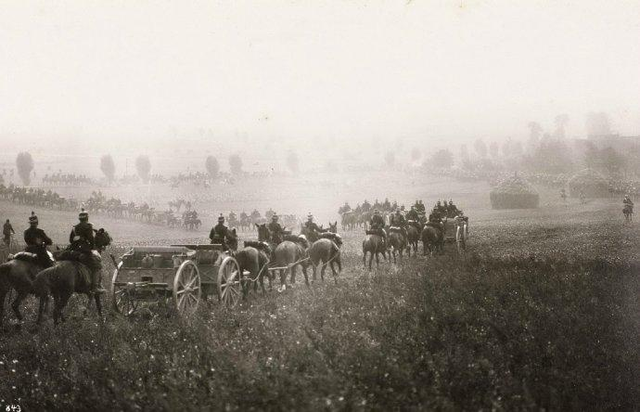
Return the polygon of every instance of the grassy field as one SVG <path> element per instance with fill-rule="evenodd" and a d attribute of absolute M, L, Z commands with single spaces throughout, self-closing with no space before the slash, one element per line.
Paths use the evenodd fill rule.
<path fill-rule="evenodd" d="M 8 324 L 0 332 L 0 406 L 19 403 L 24 409 L 173 410 L 328 410 L 468 409 L 635 410 L 640 403 L 640 301 L 639 226 L 623 226 L 618 205 L 607 201 L 562 205 L 555 193 L 541 189 L 541 208 L 534 211 L 491 211 L 485 186 L 441 180 L 427 184 L 397 177 L 371 185 L 357 181 L 321 186 L 307 197 L 292 197 L 289 210 L 280 193 L 297 193 L 304 185 L 293 181 L 279 189 L 264 189 L 261 209 L 273 207 L 284 213 L 304 214 L 311 205 L 322 220 L 335 219 L 335 210 L 341 201 L 375 197 L 378 192 L 406 203 L 420 197 L 428 204 L 440 197 L 453 197 L 472 219 L 469 253 L 460 258 L 449 244 L 444 255 L 432 258 L 412 257 L 395 266 L 387 262 L 371 273 L 363 269 L 360 248 L 361 232 L 344 233 L 343 267 L 338 283 L 317 281 L 308 288 L 301 283 L 282 293 L 254 294 L 236 310 L 230 312 L 214 302 L 203 305 L 190 323 L 157 315 L 149 319 L 126 320 L 112 313 L 101 324 L 95 316 L 81 317 L 81 299 L 73 299 L 68 309 L 71 319 L 55 329 L 50 323 L 39 329 L 29 322 L 20 331 Z M 114 255 L 137 243 L 167 244 L 189 239 L 205 241 L 206 228 L 194 233 L 96 217 L 115 237 Z M 41 220 L 56 239 L 65 238 L 76 214 L 40 211 Z M 242 201 L 211 199 L 210 216 L 223 209 L 253 208 L 254 186 L 244 185 Z M 22 219 L 29 212 L 14 205 L 0 203 L 0 218 Z M 25 310 L 28 319 L 35 319 L 35 302 L 31 297 Z M 349 199 L 341 199 L 340 193 L 350 193 Z"/>

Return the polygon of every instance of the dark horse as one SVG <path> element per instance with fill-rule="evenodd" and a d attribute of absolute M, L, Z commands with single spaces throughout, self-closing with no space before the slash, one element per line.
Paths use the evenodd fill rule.
<path fill-rule="evenodd" d="M 246 241 L 244 249 L 242 249 L 233 255 L 238 262 L 240 272 L 248 271 L 254 283 L 254 291 L 257 291 L 258 281 L 259 281 L 262 292 L 265 293 L 264 280 L 265 273 L 269 278 L 269 284 L 271 290 L 272 279 L 268 267 L 269 262 L 270 262 L 271 250 L 269 246 L 266 242 Z M 245 295 L 248 293 L 248 290 L 242 290 Z"/>
<path fill-rule="evenodd" d="M 340 248 L 342 244 L 342 239 L 339 234 L 329 233 L 321 234 L 322 238 L 313 243 L 309 249 L 309 256 L 313 271 L 313 280 L 316 280 L 317 265 L 322 264 L 321 270 L 320 272 L 322 281 L 324 281 L 324 275 L 327 265 L 330 265 L 334 278 L 335 283 L 337 283 L 337 276 L 342 269 L 341 265 Z M 337 264 L 338 270 L 336 272 L 334 265 Z"/>
<path fill-rule="evenodd" d="M 436 223 L 427 223 L 423 229 L 421 235 L 421 239 L 423 243 L 423 253 L 426 257 L 428 251 L 432 256 L 434 251 L 438 251 L 443 252 L 444 248 L 444 227 Z"/>
<path fill-rule="evenodd" d="M 388 239 L 394 261 L 396 264 L 396 255 L 399 254 L 401 261 L 403 257 L 403 252 L 407 247 L 407 239 L 405 235 L 401 229 L 392 227 L 389 231 Z"/>
<path fill-rule="evenodd" d="M 407 226 L 407 232 L 408 252 L 410 257 L 411 251 L 412 248 L 415 256 L 417 253 L 418 247 L 418 243 L 420 239 L 421 229 L 418 228 L 420 227 L 419 223 L 411 221 Z"/>
<path fill-rule="evenodd" d="M 629 223 L 632 222 L 633 212 L 633 206 L 626 204 L 623 208 L 623 213 L 625 220 L 625 222 Z"/>
<path fill-rule="evenodd" d="M 307 286 L 308 280 L 307 268 L 309 264 L 307 257 L 307 250 L 309 247 L 309 243 L 304 236 L 285 236 L 285 239 L 282 243 L 278 244 L 274 252 L 275 258 L 275 263 L 276 267 L 282 268 L 286 267 L 286 269 L 279 269 L 281 283 L 281 287 L 286 288 L 286 278 L 287 272 L 291 272 L 291 283 L 295 283 L 296 268 L 301 265 Z"/>
<path fill-rule="evenodd" d="M 34 283 L 39 273 L 42 269 L 37 263 L 37 259 L 30 254 L 26 253 L 20 253 L 12 260 L 4 264 L 0 265 L 0 325 L 2 322 L 5 296 L 12 287 L 17 291 L 17 296 L 15 300 L 12 304 L 12 309 L 20 322 L 23 318 L 19 310 L 21 303 L 29 293 L 35 293 L 34 287 Z M 95 235 L 95 244 L 98 251 L 103 251 L 111 242 L 111 236 L 103 229 L 99 229 Z M 68 261 L 57 262 L 56 265 L 64 264 L 67 269 L 70 263 L 76 264 L 86 269 L 86 266 L 78 262 Z M 50 282 L 58 282 L 63 283 L 68 282 L 64 279 L 53 278 Z M 58 285 L 54 284 L 51 289 L 58 289 Z M 63 254 L 58 251 L 57 255 Z M 64 289 L 64 285 L 59 287 Z M 100 299 L 97 295 L 95 299 Z"/>
<path fill-rule="evenodd" d="M 377 267 L 379 267 L 379 252 L 386 258 L 386 249 L 385 249 L 382 236 L 378 234 L 367 234 L 364 239 L 362 244 L 363 252 L 363 263 L 365 267 L 367 266 L 366 261 L 367 253 L 370 253 L 369 266 L 369 270 L 371 270 L 373 258 L 375 254 Z"/>

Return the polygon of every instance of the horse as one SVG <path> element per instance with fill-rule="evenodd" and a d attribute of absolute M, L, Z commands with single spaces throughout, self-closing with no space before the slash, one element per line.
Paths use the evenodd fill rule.
<path fill-rule="evenodd" d="M 328 232 L 333 234 L 337 234 L 337 227 L 338 223 L 336 220 L 333 224 L 330 222 L 327 224 L 329 225 Z"/>
<path fill-rule="evenodd" d="M 254 282 L 254 291 L 257 291 L 258 284 L 257 281 L 259 281 L 262 292 L 266 293 L 264 285 L 264 279 L 265 271 L 269 279 L 270 291 L 272 287 L 272 279 L 267 267 L 270 261 L 271 251 L 269 245 L 265 242 L 245 241 L 244 243 L 245 247 L 234 254 L 234 256 L 238 263 L 240 272 L 248 271 Z M 245 297 L 249 290 L 243 290 Z"/>
<path fill-rule="evenodd" d="M 417 253 L 418 247 L 418 243 L 420 239 L 421 230 L 418 229 L 419 225 L 417 222 L 414 223 L 410 221 L 406 228 L 407 232 L 407 242 L 408 244 L 407 249 L 410 257 L 411 253 L 411 250 L 413 247 L 414 257 Z"/>
<path fill-rule="evenodd" d="M 321 238 L 312 244 L 309 250 L 309 257 L 313 270 L 313 280 L 316 281 L 317 266 L 322 263 L 321 272 L 320 272 L 322 281 L 324 281 L 324 273 L 328 264 L 331 268 L 335 283 L 337 284 L 337 276 L 342 270 L 340 250 L 343 243 L 342 239 L 340 235 L 329 232 L 321 234 Z M 337 263 L 338 270 L 337 272 L 334 266 Z"/>
<path fill-rule="evenodd" d="M 396 262 L 396 253 L 398 253 L 401 261 L 403 257 L 403 252 L 407 247 L 407 240 L 403 231 L 399 228 L 392 227 L 390 228 L 388 238 L 390 248 L 391 246 L 391 251 L 394 261 L 394 265 Z"/>
<path fill-rule="evenodd" d="M 341 217 L 341 223 L 342 229 L 343 231 L 348 230 L 353 230 L 356 226 L 358 222 L 358 217 L 357 213 L 353 211 L 348 211 L 350 212 L 344 212 Z"/>
<path fill-rule="evenodd" d="M 292 237 L 286 237 L 285 240 L 276 247 L 274 253 L 276 266 L 280 268 L 286 267 L 286 269 L 279 269 L 281 283 L 281 287 L 286 288 L 286 275 L 287 271 L 291 271 L 291 283 L 295 283 L 296 266 L 301 266 L 305 277 L 306 284 L 309 285 L 307 271 L 308 264 L 307 255 L 307 249 L 309 248 L 309 244 L 305 237 L 301 235 L 294 240 Z"/>
<path fill-rule="evenodd" d="M 54 300 L 54 309 L 53 314 L 54 324 L 57 325 L 60 320 L 65 321 L 63 311 L 69 299 L 74 292 L 88 295 L 89 301 L 94 298 L 99 317 L 102 318 L 102 306 L 99 294 L 94 294 L 91 288 L 91 269 L 79 262 L 67 260 L 58 262 L 55 266 L 40 271 L 33 282 L 33 291 L 40 300 L 37 322 L 39 324 L 42 322 L 45 311 L 48 306 L 49 296 L 53 294 Z"/>
<path fill-rule="evenodd" d="M 623 213 L 625 220 L 626 223 L 630 223 L 632 222 L 633 210 L 633 206 L 629 205 L 630 204 L 625 204 L 623 208 Z"/>
<path fill-rule="evenodd" d="M 423 255 L 427 256 L 427 249 L 432 256 L 434 251 L 438 251 L 443 252 L 444 248 L 444 227 L 435 226 L 435 224 L 427 223 L 423 229 L 421 233 L 421 239 L 423 243 Z"/>
<path fill-rule="evenodd" d="M 379 252 L 386 258 L 386 253 L 384 245 L 382 236 L 378 234 L 367 234 L 364 239 L 362 244 L 363 254 L 363 264 L 366 269 L 366 262 L 367 252 L 371 253 L 370 254 L 369 265 L 369 270 L 371 270 L 373 258 L 375 254 L 377 267 L 379 267 Z"/>
<path fill-rule="evenodd" d="M 12 288 L 16 290 L 17 294 L 16 298 L 11 305 L 18 321 L 22 322 L 23 317 L 19 310 L 22 302 L 28 294 L 33 292 L 32 284 L 38 272 L 42 269 L 37 263 L 37 258 L 32 254 L 26 252 L 17 254 L 13 259 L 0 265 L 0 325 L 2 325 L 4 312 L 4 305 L 5 297 Z"/>

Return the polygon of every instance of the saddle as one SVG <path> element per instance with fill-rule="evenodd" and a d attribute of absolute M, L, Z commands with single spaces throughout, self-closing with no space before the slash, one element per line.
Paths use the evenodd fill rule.
<path fill-rule="evenodd" d="M 320 234 L 319 237 L 320 238 L 328 239 L 333 241 L 334 242 L 339 246 L 341 246 L 343 242 L 342 241 L 342 237 L 338 234 L 329 232 L 325 232 Z"/>
<path fill-rule="evenodd" d="M 404 234 L 404 229 L 400 227 L 396 226 L 392 226 L 387 230 L 391 233 L 399 233 Z"/>
<path fill-rule="evenodd" d="M 22 251 L 24 252 L 19 252 L 13 255 L 13 259 L 36 264 L 38 263 L 38 257 L 35 253 L 27 252 L 26 252 Z"/>
<path fill-rule="evenodd" d="M 65 250 L 60 253 L 57 259 L 59 261 L 71 261 L 81 263 L 91 270 L 98 270 L 102 269 L 102 260 L 99 254 L 95 251 L 88 253 L 70 250 Z"/>

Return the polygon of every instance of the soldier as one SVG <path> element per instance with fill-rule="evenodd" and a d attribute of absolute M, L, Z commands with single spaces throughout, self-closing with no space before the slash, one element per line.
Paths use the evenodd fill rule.
<path fill-rule="evenodd" d="M 383 247 L 386 248 L 386 232 L 384 229 L 385 224 L 384 219 L 380 213 L 378 209 L 374 209 L 374 212 L 371 218 L 370 223 L 371 230 L 377 231 L 383 239 Z"/>
<path fill-rule="evenodd" d="M 268 223 L 268 228 L 271 233 L 271 237 L 274 243 L 281 243 L 283 239 L 284 230 L 278 221 L 279 219 L 278 215 L 274 213 L 269 224 Z"/>
<path fill-rule="evenodd" d="M 94 256 L 93 251 L 96 249 L 93 225 L 88 222 L 89 216 L 83 207 L 79 215 L 79 223 L 75 225 L 69 235 L 70 249 L 82 254 L 82 261 L 91 271 L 90 287 L 93 292 L 98 294 L 107 293 L 101 283 L 101 272 L 102 265 L 98 256 Z"/>
<path fill-rule="evenodd" d="M 238 219 L 236 219 L 236 214 L 232 211 L 230 211 L 229 216 L 229 220 L 230 222 L 234 222 Z"/>
<path fill-rule="evenodd" d="M 423 214 L 426 213 L 426 209 L 422 200 L 419 200 L 419 207 L 417 207 L 418 212 Z"/>
<path fill-rule="evenodd" d="M 366 212 L 365 213 L 371 210 L 371 204 L 365 199 L 362 205 L 362 212 Z"/>
<path fill-rule="evenodd" d="M 411 208 L 409 212 L 406 215 L 407 220 L 417 221 L 419 220 L 419 216 L 415 206 L 411 206 Z"/>
<path fill-rule="evenodd" d="M 314 219 L 313 215 L 310 212 L 307 217 L 308 219 L 306 223 L 305 221 L 305 228 L 308 230 L 315 232 L 316 234 L 321 233 L 323 233 L 327 231 L 326 229 L 322 229 L 313 221 Z"/>
<path fill-rule="evenodd" d="M 53 266 L 53 262 L 47 252 L 46 246 L 52 245 L 52 241 L 45 233 L 42 229 L 38 228 L 38 218 L 32 210 L 29 220 L 30 227 L 24 232 L 24 240 L 26 245 L 25 252 L 36 253 L 38 265 L 43 268 L 47 268 Z"/>
<path fill-rule="evenodd" d="M 15 232 L 11 224 L 9 219 L 8 218 L 3 226 L 3 230 L 4 242 L 9 249 L 11 241 L 11 236 L 15 234 Z"/>
<path fill-rule="evenodd" d="M 448 208 L 447 212 L 449 217 L 454 217 L 458 215 L 458 210 L 457 206 L 453 203 L 452 199 L 449 200 Z"/>
<path fill-rule="evenodd" d="M 218 224 L 212 228 L 209 237 L 211 241 L 211 244 L 222 244 L 223 250 L 227 250 L 229 249 L 227 241 L 232 239 L 230 232 L 225 224 L 225 218 L 221 213 L 218 219 Z"/>
<path fill-rule="evenodd" d="M 632 212 L 634 204 L 630 198 L 630 197 L 628 194 L 624 196 L 623 202 L 623 206 L 630 209 Z"/>

